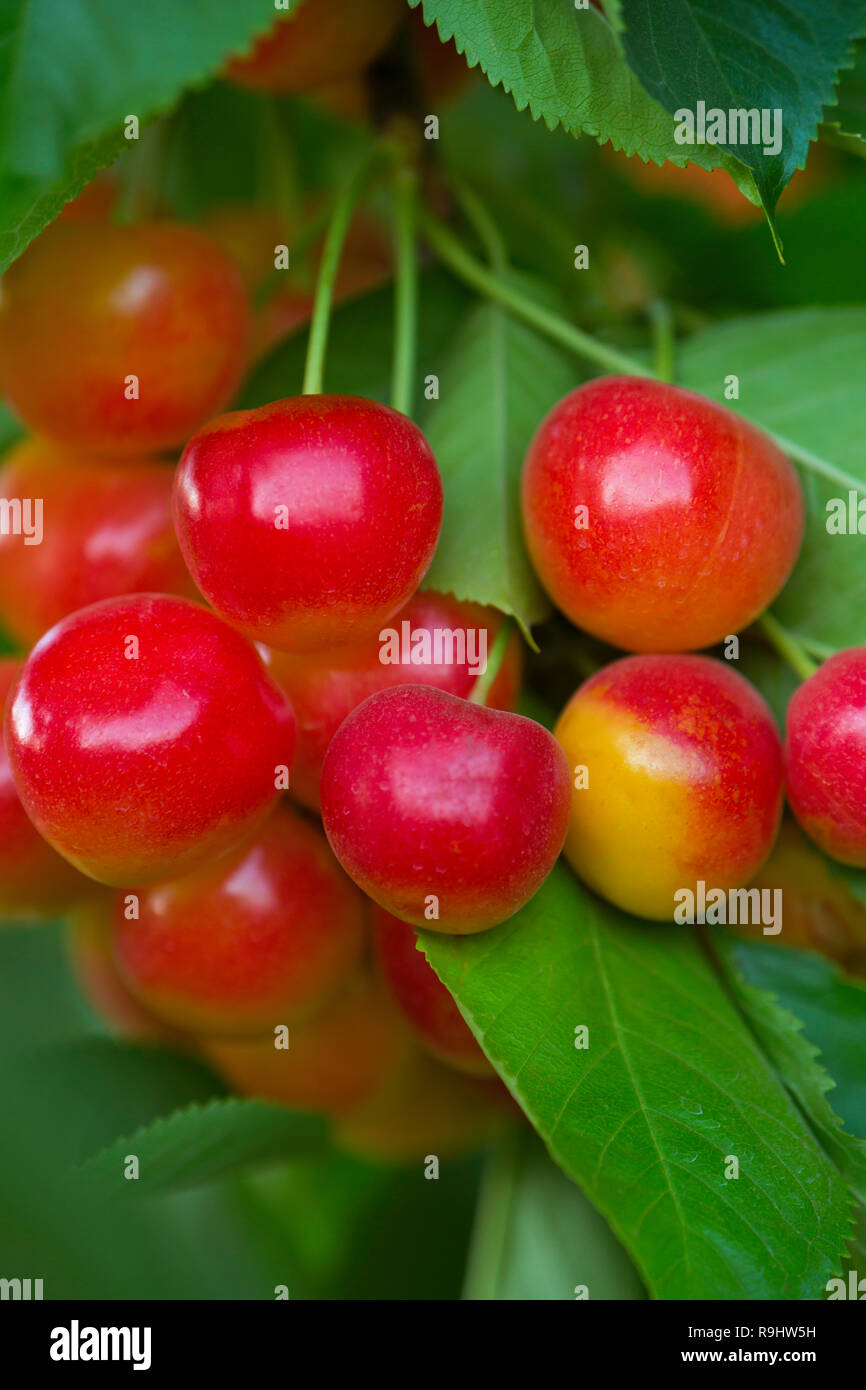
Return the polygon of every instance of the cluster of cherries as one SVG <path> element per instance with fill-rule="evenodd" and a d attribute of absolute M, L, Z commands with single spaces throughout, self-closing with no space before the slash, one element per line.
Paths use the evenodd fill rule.
<path fill-rule="evenodd" d="M 591 888 L 638 916 L 670 921 L 676 890 L 701 880 L 722 890 L 750 882 L 774 849 L 785 790 L 804 829 L 843 863 L 866 867 L 866 651 L 837 654 L 801 687 L 790 708 L 787 757 L 762 697 L 726 662 L 686 653 L 719 643 L 757 619 L 784 585 L 800 546 L 804 510 L 795 471 L 771 440 L 724 408 L 666 383 L 606 377 L 572 391 L 539 426 L 525 464 L 522 502 L 528 550 L 550 598 L 577 627 L 634 654 L 606 665 L 577 690 L 552 733 L 519 713 L 521 642 L 494 610 L 420 589 L 441 532 L 444 490 L 424 434 L 402 414 L 373 400 L 316 393 L 220 416 L 248 366 L 252 311 L 240 266 L 208 231 L 169 223 L 113 225 L 62 217 L 9 269 L 0 300 L 0 387 L 32 435 L 9 452 L 0 474 L 0 496 L 43 508 L 42 533 L 0 535 L 0 622 L 29 656 L 0 663 L 5 742 L 0 755 L 0 911 L 19 920 L 74 910 L 73 955 L 87 993 L 119 1030 L 196 1049 L 240 1092 L 335 1116 L 341 1141 L 367 1153 L 403 1156 L 477 1139 L 506 1114 L 507 1098 L 455 1004 L 416 946 L 415 928 L 461 935 L 490 929 L 531 900 L 562 851 Z M 386 630 L 484 637 L 493 668 L 480 676 L 462 656 L 429 655 L 397 665 L 382 660 Z"/>

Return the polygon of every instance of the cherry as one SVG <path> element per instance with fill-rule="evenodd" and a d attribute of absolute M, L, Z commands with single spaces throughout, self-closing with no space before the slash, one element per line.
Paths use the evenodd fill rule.
<path fill-rule="evenodd" d="M 440 1159 L 470 1153 L 490 1143 L 519 1113 L 499 1079 L 482 1079 L 461 1074 L 418 1052 L 393 1086 L 380 1093 L 370 1103 L 340 1118 L 334 1131 L 337 1146 L 368 1161 L 396 1163 L 424 1160 L 431 1154 Z"/>
<path fill-rule="evenodd" d="M 238 267 L 208 236 L 196 228 L 166 223 L 115 226 L 68 222 L 53 223 L 4 274 L 0 314 L 0 375 L 9 404 L 31 429 L 73 447 L 112 454 L 143 454 L 181 444 L 196 427 L 225 405 L 237 387 L 247 359 L 251 315 Z"/>
<path fill-rule="evenodd" d="M 489 1076 L 493 1070 L 462 1016 L 454 999 L 419 949 L 415 929 L 377 907 L 373 915 L 375 945 L 380 968 L 390 991 L 419 1041 L 440 1060 L 472 1075 Z"/>
<path fill-rule="evenodd" d="M 783 906 L 782 929 L 778 934 L 764 935 L 762 924 L 747 923 L 736 926 L 739 933 L 773 943 L 815 951 L 841 964 L 848 972 L 866 975 L 866 911 L 841 876 L 831 873 L 827 861 L 812 845 L 793 820 L 785 819 L 776 844 L 766 862 L 750 883 L 750 887 L 781 892 Z"/>
<path fill-rule="evenodd" d="M 720 662 L 701 656 L 654 655 L 623 658 L 610 664 L 581 685 L 561 715 L 555 731 L 574 771 L 571 819 L 564 852 L 576 871 L 594 890 L 626 910 L 650 919 L 673 920 L 678 889 L 695 892 L 699 879 L 710 889 L 726 890 L 744 884 L 756 873 L 772 848 L 781 816 L 783 785 L 781 741 L 768 707 L 747 680 Z"/>
<path fill-rule="evenodd" d="M 523 478 L 523 507 L 526 536 L 532 560 L 550 597 L 576 625 L 614 645 L 638 651 L 673 651 L 707 647 L 744 628 L 770 604 L 791 572 L 803 536 L 804 512 L 800 486 L 792 465 L 767 436 L 723 407 L 678 387 L 643 378 L 605 377 L 582 386 L 560 401 L 542 423 L 528 451 Z"/>
<path fill-rule="evenodd" d="M 311 808 L 319 808 L 321 771 L 328 745 L 345 717 L 367 696 L 395 685 L 419 682 L 464 697 L 470 695 L 480 667 L 477 658 L 483 649 L 489 655 L 502 620 L 498 611 L 430 592 L 418 592 L 375 638 L 322 653 L 294 655 L 272 651 L 269 664 L 272 674 L 291 699 L 298 723 L 298 744 L 290 781 L 293 795 Z M 509 709 L 516 702 L 520 681 L 522 647 L 516 631 L 486 700 L 490 706 Z M 388 661 L 397 635 L 400 643 L 399 662 Z M 455 660 L 465 653 L 471 660 Z"/>
<path fill-rule="evenodd" d="M 43 838 L 25 812 L 18 795 L 4 742 L 0 738 L 0 917 L 7 921 L 24 922 L 47 917 L 89 894 L 94 889 Z M 6 707 L 10 692 L 21 670 L 21 661 L 10 658 L 0 658 L 0 717 Z"/>
<path fill-rule="evenodd" d="M 533 896 L 552 868 L 563 842 L 567 826 L 570 778 L 566 761 L 551 734 L 530 719 L 466 702 L 446 692 L 422 686 L 405 685 L 370 696 L 349 715 L 332 740 L 325 759 L 322 780 L 322 807 L 325 830 L 340 862 L 354 880 L 378 904 L 404 921 L 447 933 L 464 934 L 485 929 L 510 917 Z"/>
<path fill-rule="evenodd" d="M 866 646 L 836 653 L 797 689 L 788 707 L 786 756 L 788 797 L 794 814 L 808 835 L 830 856 L 850 866 L 866 869 Z"/>
<path fill-rule="evenodd" d="M 90 902 L 75 911 L 67 934 L 66 945 L 71 970 L 81 991 L 94 1013 L 117 1036 L 141 1042 L 186 1046 L 186 1039 L 149 1011 L 131 992 L 121 977 L 114 962 L 112 950 L 111 907 L 110 893 L 105 898 Z"/>
<path fill-rule="evenodd" d="M 361 639 L 378 631 L 412 595 L 431 562 L 442 521 L 442 486 L 435 460 L 420 430 L 402 414 L 376 402 L 353 397 L 309 395 L 219 417 L 193 435 L 180 461 L 175 486 L 175 522 L 183 554 L 198 586 L 218 613 L 253 638 L 285 650 L 309 650 Z"/>
<path fill-rule="evenodd" d="M 295 1022 L 321 1007 L 343 982 L 360 959 L 366 922 L 366 903 L 337 864 L 321 831 L 283 804 L 254 836 L 233 852 L 177 881 L 150 887 L 132 902 L 119 894 L 115 906 L 114 953 L 120 973 L 135 995 L 158 1017 L 185 1030 L 215 1037 L 253 1038 L 270 1032 L 277 1024 Z"/>
<path fill-rule="evenodd" d="M 289 93 L 309 90 L 361 70 L 384 48 L 395 29 L 403 10 L 399 0 L 303 0 L 292 14 L 277 21 L 266 34 L 258 39 L 250 56 L 231 59 L 226 70 L 227 78 L 242 86 L 265 92 Z"/>
<path fill-rule="evenodd" d="M 275 1046 L 279 1038 L 249 1042 L 207 1042 L 204 1052 L 218 1074 L 241 1093 L 294 1108 L 332 1115 L 343 1114 L 368 1103 L 395 1083 L 411 1058 L 411 1043 L 404 1023 L 382 986 L 369 972 L 361 970 L 350 980 L 335 1000 L 313 1017 L 288 1029 L 288 1047 Z"/>
<path fill-rule="evenodd" d="M 0 621 L 11 636 L 28 648 L 61 617 L 101 599 L 139 591 L 167 592 L 192 597 L 196 592 L 177 544 L 171 516 L 173 469 L 157 460 L 92 460 L 43 440 L 27 440 L 12 448 L 0 469 L 0 496 L 25 503 L 41 502 L 41 537 L 37 545 L 11 530 L 0 536 Z"/>
<path fill-rule="evenodd" d="M 107 600 L 74 613 L 52 628 L 33 649 L 11 694 L 6 716 L 6 737 L 13 774 L 25 809 L 49 843 L 86 874 L 106 884 L 125 886 L 174 877 L 232 848 L 262 819 L 276 797 L 294 750 L 294 717 L 289 705 L 249 643 L 205 609 L 180 598 L 145 594 Z"/>

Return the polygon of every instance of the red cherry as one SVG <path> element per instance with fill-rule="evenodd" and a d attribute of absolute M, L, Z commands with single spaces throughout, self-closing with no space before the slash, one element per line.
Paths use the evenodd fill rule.
<path fill-rule="evenodd" d="M 111 893 L 106 894 L 75 911 L 66 940 L 67 952 L 71 969 L 78 987 L 95 1014 L 117 1036 L 137 1041 L 171 1045 L 176 1047 L 185 1045 L 187 1039 L 159 1019 L 141 1004 L 124 983 L 113 960 L 111 921 Z"/>
<path fill-rule="evenodd" d="M 0 620 L 10 635 L 28 647 L 64 616 L 101 599 L 137 592 L 154 591 L 194 597 L 196 592 L 178 547 L 171 518 L 172 468 L 156 460 L 93 461 L 45 441 L 28 440 L 11 449 L 0 470 L 0 497 L 41 504 L 42 534 L 39 544 L 29 543 L 25 534 L 0 533 Z"/>
<path fill-rule="evenodd" d="M 322 780 L 322 808 L 326 833 L 343 867 L 371 898 L 403 921 L 446 933 L 463 934 L 485 929 L 510 917 L 533 896 L 549 873 L 564 842 L 569 812 L 570 778 L 566 758 L 550 733 L 528 718 L 468 703 L 447 693 L 422 686 L 403 686 L 368 697 L 341 725 L 326 754 Z"/>
<path fill-rule="evenodd" d="M 220 615 L 252 637 L 284 650 L 308 650 L 357 640 L 376 632 L 412 595 L 431 562 L 442 520 L 442 486 L 435 460 L 420 430 L 403 415 L 374 401 L 342 396 L 303 396 L 220 417 L 194 434 L 182 456 L 175 485 L 175 522 L 183 554 L 200 589 Z"/>
<path fill-rule="evenodd" d="M 289 93 L 309 90 L 362 69 L 384 48 L 396 27 L 404 8 L 398 0 L 314 0 L 304 0 L 291 15 L 281 18 L 258 40 L 249 56 L 231 59 L 226 69 L 226 77 L 239 85 L 265 92 Z"/>
<path fill-rule="evenodd" d="M 321 768 L 329 743 L 346 716 L 369 695 L 392 686 L 418 682 L 467 698 L 478 676 L 478 663 L 447 658 L 463 655 L 477 658 L 483 648 L 488 655 L 502 620 L 498 611 L 427 591 L 417 593 L 380 633 L 364 642 L 321 653 L 294 655 L 272 651 L 269 664 L 272 674 L 291 699 L 298 723 L 298 744 L 291 776 L 291 793 L 309 807 L 319 809 Z M 521 642 L 516 631 L 485 703 L 493 707 L 512 709 L 518 694 L 521 670 Z M 399 639 L 399 663 L 384 659 L 393 655 L 394 639 Z M 410 665 L 403 658 L 412 657 Z"/>
<path fill-rule="evenodd" d="M 199 229 L 174 224 L 98 225 L 66 221 L 51 225 L 4 274 L 0 314 L 0 375 L 9 404 L 31 429 L 74 447 L 111 454 L 142 454 L 180 445 L 195 428 L 226 404 L 238 385 L 248 354 L 250 311 L 241 274 L 229 256 Z"/>
<path fill-rule="evenodd" d="M 415 928 L 377 907 L 373 914 L 374 936 L 379 965 L 388 987 L 420 1042 L 439 1059 L 472 1075 L 489 1076 L 493 1070 L 461 1014 L 455 1001 L 420 950 Z"/>
<path fill-rule="evenodd" d="M 845 864 L 866 869 L 866 646 L 843 651 L 831 657 L 796 691 L 788 707 L 786 756 L 788 799 L 801 826 L 827 854 Z"/>
<path fill-rule="evenodd" d="M 99 881 L 119 886 L 175 877 L 233 847 L 261 820 L 274 800 L 294 750 L 294 715 L 253 648 L 215 616 L 187 600 L 158 595 L 135 595 L 97 603 L 62 620 L 34 648 L 11 695 L 6 717 L 6 740 L 17 787 L 26 810 L 47 840 L 79 869 Z"/>
<path fill-rule="evenodd" d="M 789 461 L 766 435 L 726 409 L 694 393 L 644 378 L 608 377 L 593 381 L 563 398 L 542 423 L 528 452 L 523 479 L 523 508 L 527 540 L 534 565 L 552 599 L 576 625 L 617 646 L 641 652 L 687 650 L 711 645 L 749 625 L 772 601 L 791 572 L 803 536 L 804 510 L 798 478 Z"/>
<path fill-rule="evenodd" d="M 4 741 L 0 738 L 0 917 L 10 921 L 30 921 L 49 916 L 92 892 L 92 885 L 78 874 L 43 838 L 25 812 L 18 795 Z M 10 692 L 21 670 L 21 661 L 3 657 L 0 661 L 0 718 L 6 706 Z"/>
<path fill-rule="evenodd" d="M 323 1005 L 360 961 L 367 912 L 364 899 L 339 868 L 321 831 L 283 804 L 254 836 L 233 852 L 175 882 L 154 886 L 137 895 L 137 904 L 120 895 L 115 904 L 114 953 L 120 973 L 134 993 L 155 1015 L 180 1028 L 214 1037 L 256 1038 L 282 1024 L 298 1021 Z"/>

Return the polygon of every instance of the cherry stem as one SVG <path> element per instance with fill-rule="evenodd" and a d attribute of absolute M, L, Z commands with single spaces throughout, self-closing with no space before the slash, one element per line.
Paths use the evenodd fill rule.
<path fill-rule="evenodd" d="M 424 209 L 419 216 L 421 228 L 430 246 L 446 266 L 459 278 L 487 297 L 504 305 L 516 315 L 571 352 L 596 364 L 605 371 L 635 376 L 653 377 L 657 374 L 643 362 L 613 348 L 574 326 L 559 315 L 543 308 L 510 282 L 506 282 L 474 258 L 445 224 Z M 832 482 L 862 494 L 866 492 L 863 481 L 769 429 L 761 427 L 786 455 L 812 472 Z"/>
<path fill-rule="evenodd" d="M 450 185 L 468 222 L 477 237 L 492 268 L 500 272 L 507 268 L 509 259 L 507 247 L 493 217 L 478 194 L 460 179 L 453 178 Z"/>
<path fill-rule="evenodd" d="M 652 323 L 655 355 L 655 369 L 657 377 L 663 382 L 672 383 L 674 379 L 674 367 L 675 341 L 672 310 L 664 300 L 655 300 L 649 307 L 649 315 Z"/>
<path fill-rule="evenodd" d="M 758 621 L 758 626 L 777 653 L 787 662 L 794 672 L 804 680 L 810 678 L 818 670 L 818 665 L 806 653 L 795 636 L 780 624 L 770 613 L 766 612 Z"/>
<path fill-rule="evenodd" d="M 470 702 L 485 705 L 491 689 L 498 675 L 508 647 L 514 626 L 511 618 L 505 617 L 495 639 L 484 670 L 476 679 L 469 698 Z"/>
<path fill-rule="evenodd" d="M 412 413 L 417 350 L 418 310 L 418 263 L 416 250 L 417 198 L 417 174 L 410 164 L 402 163 L 396 168 L 394 180 L 395 236 L 396 270 L 394 297 L 395 330 L 391 398 L 392 407 L 408 416 Z"/>
<path fill-rule="evenodd" d="M 372 178 L 377 166 L 386 155 L 393 157 L 393 147 L 381 141 L 371 147 L 336 201 L 326 235 L 316 286 L 315 299 L 310 330 L 302 390 L 304 394 L 320 394 L 323 388 L 324 370 L 335 285 L 346 235 L 356 207 Z"/>

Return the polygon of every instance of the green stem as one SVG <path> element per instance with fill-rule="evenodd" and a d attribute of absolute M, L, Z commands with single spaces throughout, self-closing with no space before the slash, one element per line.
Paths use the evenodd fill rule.
<path fill-rule="evenodd" d="M 602 343 L 555 314 L 543 308 L 511 283 L 502 280 L 476 260 L 446 226 L 424 210 L 419 219 L 424 234 L 432 249 L 453 273 L 484 295 L 498 302 L 569 350 L 596 362 L 606 371 L 631 375 L 652 376 L 652 372 L 643 364 Z"/>
<path fill-rule="evenodd" d="M 450 183 L 466 218 L 476 235 L 492 268 L 499 273 L 507 267 L 509 261 L 507 246 L 492 215 L 476 192 L 461 180 L 454 178 Z"/>
<path fill-rule="evenodd" d="M 510 618 L 505 618 L 497 634 L 492 648 L 489 654 L 484 672 L 477 677 L 469 697 L 470 701 L 483 706 L 498 675 L 510 641 L 514 624 Z"/>
<path fill-rule="evenodd" d="M 391 398 L 393 408 L 410 417 L 413 407 L 413 390 L 416 366 L 418 318 L 418 264 L 416 248 L 417 201 L 417 175 L 411 166 L 404 164 L 397 168 L 394 179 L 396 272 L 394 296 L 395 330 Z"/>
<path fill-rule="evenodd" d="M 455 275 L 487 297 L 504 305 L 519 317 L 570 351 L 598 365 L 603 371 L 649 377 L 657 375 L 641 361 L 610 347 L 570 324 L 559 315 L 544 309 L 511 284 L 503 281 L 473 258 L 449 229 L 430 214 L 424 211 L 419 220 L 430 246 Z M 766 433 L 789 458 L 816 474 L 838 485 L 866 495 L 864 481 L 838 468 L 772 430 L 762 427 Z"/>
<path fill-rule="evenodd" d="M 516 1126 L 491 1153 L 485 1164 L 472 1234 L 462 1297 L 468 1301 L 496 1301 L 509 1233 L 519 1165 L 521 1133 Z"/>
<path fill-rule="evenodd" d="M 817 672 L 818 666 L 806 653 L 796 638 L 781 625 L 768 611 L 758 621 L 758 625 L 770 643 L 778 653 L 804 681 Z"/>
<path fill-rule="evenodd" d="M 320 394 L 323 388 L 324 370 L 335 284 L 346 234 L 354 211 L 369 182 L 376 167 L 391 148 L 383 143 L 376 143 L 368 152 L 336 201 L 328 229 L 317 279 L 315 299 L 310 331 L 302 390 L 304 394 Z"/>
<path fill-rule="evenodd" d="M 655 369 L 657 377 L 663 382 L 670 383 L 674 381 L 674 359 L 675 343 L 672 311 L 666 301 L 656 300 L 649 307 L 650 318 L 652 322 L 655 354 Z"/>

